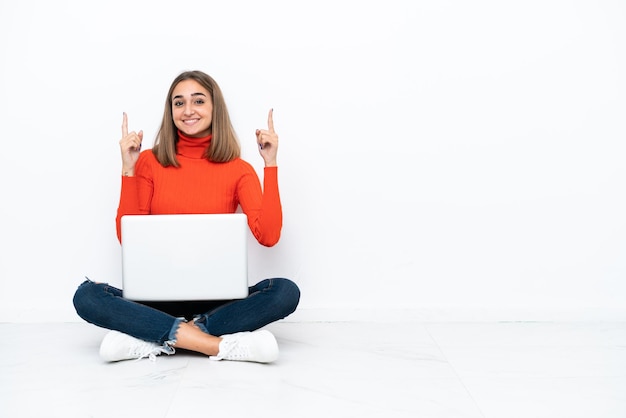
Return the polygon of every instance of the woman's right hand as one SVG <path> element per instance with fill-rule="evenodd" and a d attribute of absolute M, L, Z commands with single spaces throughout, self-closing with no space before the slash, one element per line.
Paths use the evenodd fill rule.
<path fill-rule="evenodd" d="M 143 130 L 136 133 L 133 131 L 128 134 L 128 122 L 127 115 L 124 111 L 123 115 L 122 132 L 122 138 L 119 143 L 120 144 L 122 159 L 122 175 L 127 176 L 133 176 L 135 165 L 139 157 L 141 150 L 141 145 L 143 138 Z"/>

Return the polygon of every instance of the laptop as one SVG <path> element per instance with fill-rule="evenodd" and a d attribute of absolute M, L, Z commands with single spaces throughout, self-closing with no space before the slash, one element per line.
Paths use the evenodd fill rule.
<path fill-rule="evenodd" d="M 121 218 L 123 297 L 134 301 L 186 301 L 239 299 L 248 297 L 247 257 L 247 218 L 244 213 L 229 214 L 140 215 L 126 215 Z"/>

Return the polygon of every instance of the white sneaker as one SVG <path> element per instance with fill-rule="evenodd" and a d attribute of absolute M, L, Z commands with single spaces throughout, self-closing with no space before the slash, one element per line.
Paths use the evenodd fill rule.
<path fill-rule="evenodd" d="M 145 341 L 117 331 L 110 331 L 104 338 L 101 343 L 100 350 L 100 356 L 106 361 L 112 362 L 133 359 L 140 359 L 148 357 L 153 361 L 156 361 L 156 356 L 162 353 L 168 354 L 174 354 L 175 351 L 173 347 L 161 345 Z"/>
<path fill-rule="evenodd" d="M 251 362 L 268 363 L 275 361 L 278 357 L 278 346 L 275 338 L 268 330 L 261 330 L 252 332 L 243 332 L 232 334 L 222 335 L 222 340 L 219 345 L 219 352 L 217 356 L 211 356 L 210 359 L 217 360 L 251 361 Z"/>

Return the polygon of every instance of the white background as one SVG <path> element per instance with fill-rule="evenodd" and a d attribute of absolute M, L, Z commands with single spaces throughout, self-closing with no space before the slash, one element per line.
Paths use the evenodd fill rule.
<path fill-rule="evenodd" d="M 327 1 L 111 1 L 94 3 L 75 0 L 0 0 L 0 121 L 3 152 L 0 167 L 0 321 L 77 320 L 70 299 L 83 276 L 120 285 L 120 251 L 114 224 L 120 185 L 119 141 L 122 112 L 128 112 L 131 131 L 143 129 L 150 145 L 158 128 L 168 87 L 178 72 L 194 68 L 207 72 L 221 84 L 244 154 L 262 177 L 262 161 L 256 152 L 254 130 L 265 127 L 268 109 L 274 107 L 276 129 L 280 136 L 279 175 L 285 220 L 282 241 L 270 250 L 251 244 L 251 281 L 277 275 L 293 278 L 304 292 L 296 318 L 321 319 L 409 316 L 428 319 L 483 319 L 625 318 L 626 236 L 624 181 L 626 90 L 626 4 L 620 0 L 558 1 Z"/>

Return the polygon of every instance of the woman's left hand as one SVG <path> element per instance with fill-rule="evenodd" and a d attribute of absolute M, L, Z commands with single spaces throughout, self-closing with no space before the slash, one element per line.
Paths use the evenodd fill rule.
<path fill-rule="evenodd" d="M 271 109 L 268 116 L 268 129 L 264 130 L 256 129 L 256 136 L 260 154 L 264 160 L 266 167 L 276 166 L 277 164 L 276 160 L 278 147 L 278 136 L 274 130 L 273 117 L 273 109 Z"/>

